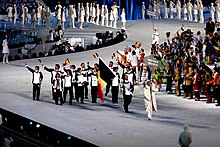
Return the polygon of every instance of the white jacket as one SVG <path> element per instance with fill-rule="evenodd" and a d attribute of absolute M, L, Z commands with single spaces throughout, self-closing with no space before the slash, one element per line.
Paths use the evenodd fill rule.
<path fill-rule="evenodd" d="M 157 105 L 156 101 L 155 92 L 149 88 L 151 87 L 147 85 L 144 87 L 144 96 L 145 108 L 147 109 L 148 106 L 151 105 L 153 106 L 153 111 L 157 111 Z"/>

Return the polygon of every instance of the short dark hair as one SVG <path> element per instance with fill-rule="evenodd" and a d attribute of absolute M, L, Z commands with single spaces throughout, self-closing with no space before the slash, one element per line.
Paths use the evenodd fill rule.
<path fill-rule="evenodd" d="M 56 65 L 59 69 L 60 67 L 60 65 L 59 64 L 55 64 L 55 67 Z"/>
<path fill-rule="evenodd" d="M 74 65 L 69 66 L 74 69 L 77 67 Z"/>
<path fill-rule="evenodd" d="M 35 69 L 36 67 L 39 71 L 39 66 L 35 66 Z"/>
<path fill-rule="evenodd" d="M 81 63 L 81 66 L 84 64 L 86 63 Z"/>

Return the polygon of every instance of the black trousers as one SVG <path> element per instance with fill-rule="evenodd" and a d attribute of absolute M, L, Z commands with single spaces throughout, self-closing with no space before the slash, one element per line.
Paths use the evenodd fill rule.
<path fill-rule="evenodd" d="M 91 86 L 91 93 L 92 99 L 92 103 L 96 103 L 97 102 L 97 98 L 98 86 Z"/>
<path fill-rule="evenodd" d="M 172 92 L 172 77 L 167 77 L 167 81 L 166 90 L 166 92 L 170 91 L 168 92 Z"/>
<path fill-rule="evenodd" d="M 75 98 L 79 97 L 78 96 L 77 93 L 78 95 L 77 91 L 77 87 L 78 88 L 77 84 L 74 84 L 75 94 Z"/>
<path fill-rule="evenodd" d="M 112 103 L 118 103 L 118 96 L 119 90 L 119 86 L 112 86 Z"/>
<path fill-rule="evenodd" d="M 69 96 L 70 96 L 69 100 L 69 104 L 72 104 L 73 94 L 73 88 L 71 87 L 64 87 L 64 104 L 66 101 L 67 92 L 69 91 Z"/>
<path fill-rule="evenodd" d="M 86 99 L 88 99 L 88 84 L 86 84 L 83 86 L 85 91 L 84 92 L 85 96 L 83 97 Z"/>
<path fill-rule="evenodd" d="M 220 94 L 219 90 L 220 92 L 220 87 L 214 87 L 213 91 L 214 89 L 213 94 L 216 101 L 217 99 L 217 103 L 220 104 Z"/>
<path fill-rule="evenodd" d="M 112 84 L 108 82 L 106 86 L 106 90 L 105 95 L 107 95 L 109 93 L 111 85 Z"/>
<path fill-rule="evenodd" d="M 139 77 L 139 82 L 141 82 L 143 70 L 143 65 L 142 65 L 138 67 Z"/>
<path fill-rule="evenodd" d="M 189 93 L 193 93 L 193 85 L 184 85 L 184 93 L 191 94 Z"/>
<path fill-rule="evenodd" d="M 77 98 L 76 96 L 76 101 L 79 102 L 79 98 L 81 98 L 81 103 L 83 103 L 84 99 L 84 86 L 77 86 L 76 93 L 75 91 Z"/>
<path fill-rule="evenodd" d="M 123 95 L 124 99 L 124 108 L 125 112 L 128 112 L 128 107 L 132 100 L 132 95 L 124 95 L 126 94 Z"/>
<path fill-rule="evenodd" d="M 58 90 L 54 91 L 54 97 L 53 95 L 55 102 L 55 104 L 58 105 L 59 103 L 58 102 L 60 98 L 60 105 L 62 105 L 63 104 L 62 91 L 61 92 L 58 88 Z"/>
<path fill-rule="evenodd" d="M 40 84 L 33 84 L 33 100 L 35 100 L 35 97 L 37 101 L 39 101 L 40 91 Z"/>

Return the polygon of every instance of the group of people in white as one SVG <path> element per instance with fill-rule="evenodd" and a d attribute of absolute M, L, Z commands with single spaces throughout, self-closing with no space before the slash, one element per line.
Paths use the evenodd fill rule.
<path fill-rule="evenodd" d="M 75 5 L 63 6 L 62 6 L 59 1 L 55 7 L 55 14 L 57 22 L 57 24 L 62 26 L 63 30 L 65 28 L 65 24 L 69 16 L 70 22 L 69 26 L 72 28 L 75 28 L 75 21 L 79 22 L 80 24 L 79 28 L 83 30 L 83 23 L 85 22 L 89 22 L 94 24 L 113 28 L 117 29 L 117 23 L 119 19 L 118 17 L 119 13 L 118 12 L 120 7 L 115 3 L 111 6 L 110 14 L 109 12 L 108 5 L 103 5 L 92 3 L 88 3 L 88 1 L 84 7 L 84 3 L 78 3 L 77 8 Z M 46 26 L 48 29 L 50 26 L 50 24 L 52 13 L 49 7 L 45 4 L 40 3 L 36 9 L 29 10 L 28 8 L 24 3 L 22 6 L 20 14 L 18 14 L 17 8 L 17 4 L 9 4 L 9 5 L 6 11 L 7 11 L 8 15 L 8 21 L 13 21 L 13 22 L 15 26 L 18 16 L 20 19 L 20 26 L 24 26 L 26 22 L 31 24 L 32 27 L 35 27 L 36 23 L 38 26 L 41 25 Z M 125 9 L 123 8 L 121 13 L 122 29 L 126 30 L 125 29 L 126 22 L 126 18 Z"/>
<path fill-rule="evenodd" d="M 9 4 L 6 11 L 7 11 L 8 15 L 8 21 L 13 21 L 14 26 L 15 25 L 17 21 L 17 19 L 20 19 L 20 26 L 23 27 L 26 25 L 24 24 L 31 23 L 29 24 L 33 27 L 35 27 L 36 24 L 45 26 L 49 28 L 50 26 L 51 11 L 49 7 L 47 5 L 43 4 L 40 3 L 36 9 L 34 8 L 31 9 L 31 10 L 24 4 L 22 4 L 20 13 L 19 11 L 18 13 L 18 6 L 15 4 Z"/>
<path fill-rule="evenodd" d="M 98 25 L 114 28 L 116 29 L 117 28 L 118 14 L 118 10 L 120 7 L 115 3 L 113 3 L 113 5 L 111 7 L 110 13 L 107 5 L 103 5 L 92 3 L 86 3 L 85 8 L 83 3 L 78 3 L 77 9 L 75 5 L 69 5 L 69 9 L 68 9 L 64 7 L 58 2 L 58 3 L 55 8 L 56 14 L 57 23 L 62 25 L 63 28 L 66 21 L 66 18 L 69 14 L 70 20 L 70 26 L 71 28 L 75 28 L 75 20 L 80 23 L 80 29 L 83 29 L 83 24 L 84 22 L 91 23 Z M 122 29 L 125 29 L 126 19 L 125 10 L 123 7 L 121 15 L 121 19 L 123 24 Z"/>
<path fill-rule="evenodd" d="M 182 4 L 180 0 L 177 0 L 175 4 L 172 0 L 171 0 L 169 4 L 169 7 L 166 0 L 163 1 L 163 8 L 160 6 L 162 5 L 160 1 L 156 0 L 154 0 L 154 2 L 152 10 L 155 14 L 155 19 L 160 19 L 162 18 L 161 14 L 161 10 L 163 10 L 164 13 L 163 18 L 165 19 L 169 18 L 173 19 L 175 17 L 175 13 L 177 18 L 178 19 L 182 19 L 195 22 L 204 23 L 204 13 L 203 15 L 204 9 L 202 1 L 203 0 L 196 0 L 193 2 L 190 0 L 187 2 L 184 0 L 183 5 Z M 217 0 L 214 6 L 214 3 L 211 3 L 210 8 L 210 16 L 214 22 L 216 22 L 214 21 L 220 22 L 220 8 L 219 1 Z M 142 19 L 145 19 L 146 11 L 146 9 L 145 2 L 142 2 Z"/>

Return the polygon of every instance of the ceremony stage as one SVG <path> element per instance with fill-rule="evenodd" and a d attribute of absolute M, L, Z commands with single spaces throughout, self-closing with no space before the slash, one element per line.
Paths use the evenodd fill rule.
<path fill-rule="evenodd" d="M 44 77 L 40 101 L 32 101 L 32 85 L 31 83 L 32 75 L 24 66 L 25 62 L 31 67 L 40 64 L 37 59 L 26 60 L 14 61 L 7 65 L 0 64 L 0 108 L 7 110 L 68 134 L 96 145 L 104 147 L 178 147 L 178 135 L 183 129 L 183 123 L 189 123 L 193 141 L 191 146 L 208 147 L 218 147 L 220 143 L 219 137 L 220 135 L 220 108 L 213 105 L 215 104 L 207 104 L 203 101 L 197 102 L 172 95 L 167 95 L 164 88 L 156 94 L 158 106 L 158 111 L 153 114 L 153 119 L 148 122 L 144 106 L 144 102 L 142 85 L 135 86 L 134 96 L 129 108 L 130 113 L 125 113 L 123 109 L 123 101 L 120 94 L 119 104 L 112 104 L 111 97 L 105 97 L 105 102 L 101 103 L 99 100 L 97 104 L 91 104 L 91 96 L 83 105 L 74 101 L 72 106 L 65 104 L 61 106 L 56 105 L 51 97 L 50 73 L 43 71 Z M 70 54 L 41 58 L 42 62 L 49 67 L 54 67 L 54 63 L 62 64 L 67 57 L 72 64 L 79 66 L 81 62 L 88 62 L 92 65 L 99 61 L 93 58 L 93 53 L 98 53 L 107 63 L 111 58 L 111 54 L 116 52 L 117 48 L 122 50 L 126 45 L 130 46 L 137 41 L 142 42 L 142 48 L 146 49 L 146 53 L 150 54 L 151 37 L 153 29 L 151 20 L 136 20 L 127 22 L 127 31 L 128 39 L 118 44 L 103 48 Z M 190 28 L 195 33 L 199 30 L 203 33 L 205 24 L 192 23 L 176 20 L 171 20 L 154 20 L 154 25 L 159 29 L 160 35 L 160 43 L 167 40 L 165 34 L 169 30 L 172 36 L 178 31 L 183 23 L 185 29 Z M 108 28 L 97 26 L 94 27 L 102 32 L 108 31 Z M 93 32 L 93 26 L 86 27 L 83 31 L 88 32 Z"/>

